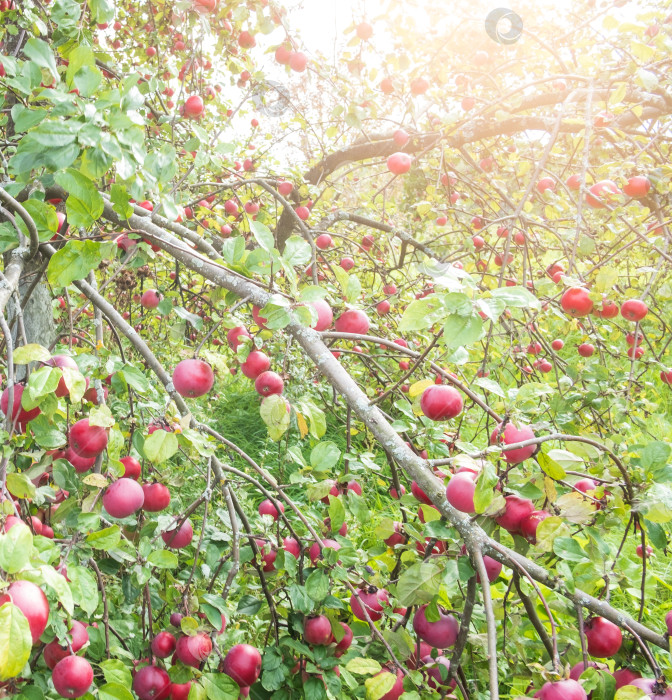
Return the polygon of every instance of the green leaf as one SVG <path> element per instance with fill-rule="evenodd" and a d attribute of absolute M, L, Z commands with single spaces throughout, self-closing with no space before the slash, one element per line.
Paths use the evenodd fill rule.
<path fill-rule="evenodd" d="M 474 504 L 476 513 L 480 514 L 484 512 L 493 500 L 494 494 L 494 488 L 498 481 L 497 473 L 493 464 L 489 462 L 484 462 L 484 465 L 480 472 L 476 481 L 476 486 L 474 496 Z"/>
<path fill-rule="evenodd" d="M 304 287 L 300 290 L 299 299 L 303 302 L 307 303 L 325 298 L 327 294 L 327 291 L 321 287 L 317 286 L 310 285 Z"/>
<path fill-rule="evenodd" d="M 313 611 L 314 603 L 308 594 L 304 586 L 301 586 L 297 584 L 291 584 L 288 589 L 288 593 L 294 607 L 300 612 L 307 614 Z"/>
<path fill-rule="evenodd" d="M 171 309 L 175 312 L 177 316 L 185 320 L 193 327 L 198 331 L 202 330 L 203 324 L 203 320 L 198 316 L 189 312 L 181 306 L 175 306 L 173 308 L 171 304 Z"/>
<path fill-rule="evenodd" d="M 256 614 L 261 609 L 262 603 L 261 601 L 254 597 L 246 594 L 242 596 L 238 603 L 237 612 L 242 615 L 251 616 Z"/>
<path fill-rule="evenodd" d="M 118 684 L 126 687 L 130 687 L 132 682 L 132 678 L 130 670 L 125 666 L 121 660 L 117 659 L 109 659 L 101 662 L 100 665 L 106 682 L 111 683 Z"/>
<path fill-rule="evenodd" d="M 70 579 L 70 586 L 75 603 L 85 612 L 90 616 L 94 615 L 99 603 L 99 592 L 96 579 L 93 573 L 87 569 L 81 566 L 69 567 L 68 568 L 68 576 Z"/>
<path fill-rule="evenodd" d="M 116 683 L 108 683 L 98 688 L 98 696 L 100 700 L 133 700 L 133 694 L 125 687 Z"/>
<path fill-rule="evenodd" d="M 121 533 L 118 525 L 114 525 L 97 532 L 91 533 L 86 537 L 86 542 L 96 549 L 99 549 L 107 551 L 117 546 L 121 539 Z"/>
<path fill-rule="evenodd" d="M 154 550 L 148 555 L 147 561 L 154 566 L 161 568 L 175 568 L 180 563 L 176 554 L 167 550 Z"/>
<path fill-rule="evenodd" d="M 0 222 L 0 253 L 4 253 L 19 246 L 19 237 L 15 228 L 9 222 Z"/>
<path fill-rule="evenodd" d="M 330 587 L 330 582 L 329 577 L 320 570 L 316 569 L 307 577 L 305 584 L 306 592 L 311 599 L 318 603 L 324 600 L 328 595 Z"/>
<path fill-rule="evenodd" d="M 62 376 L 70 397 L 71 402 L 76 403 L 82 400 L 84 393 L 86 392 L 87 386 L 86 380 L 79 370 L 68 367 L 61 368 Z"/>
<path fill-rule="evenodd" d="M 67 287 L 72 281 L 85 279 L 90 271 L 98 267 L 103 258 L 101 251 L 102 244 L 96 241 L 88 240 L 68 240 L 63 248 L 57 251 L 50 260 L 47 270 L 47 278 L 50 284 L 58 288 Z"/>
<path fill-rule="evenodd" d="M 553 551 L 553 544 L 556 539 L 569 536 L 570 532 L 569 528 L 559 516 L 551 516 L 541 521 L 538 525 L 536 533 L 536 548 L 541 551 L 548 552 Z"/>
<path fill-rule="evenodd" d="M 69 193 L 66 203 L 68 220 L 74 227 L 87 227 L 94 223 L 102 214 L 104 207 L 104 200 L 91 180 L 76 170 L 69 168 L 64 172 L 59 173 L 55 176 L 56 182 Z"/>
<path fill-rule="evenodd" d="M 290 413 L 287 408 L 284 398 L 280 395 L 274 394 L 263 399 L 260 409 L 261 417 L 267 427 L 269 435 L 273 441 L 279 441 L 289 427 L 290 423 Z"/>
<path fill-rule="evenodd" d="M 75 74 L 73 82 L 75 87 L 78 89 L 81 97 L 89 97 L 93 96 L 103 79 L 103 75 L 97 67 L 93 66 L 84 66 Z M 105 158 L 102 150 L 97 150 L 93 153 L 98 153 L 101 157 Z M 95 168 L 89 163 L 90 173 L 95 172 Z M 103 169 L 103 173 L 108 169 L 109 165 Z M 91 151 L 86 151 L 85 154 L 91 154 Z"/>
<path fill-rule="evenodd" d="M 53 590 L 60 604 L 68 615 L 74 614 L 74 599 L 66 578 L 51 565 L 43 565 L 39 567 L 40 574 L 47 585 Z"/>
<path fill-rule="evenodd" d="M 379 700 L 392 690 L 397 681 L 396 674 L 385 671 L 365 681 L 366 694 L 367 700 Z"/>
<path fill-rule="evenodd" d="M 118 184 L 113 184 L 110 193 L 110 198 L 115 212 L 124 220 L 129 218 L 133 213 L 133 207 L 130 203 L 131 197 L 123 186 Z"/>
<path fill-rule="evenodd" d="M 223 673 L 204 673 L 200 680 L 205 689 L 208 700 L 238 700 L 240 693 L 240 688 L 232 678 Z"/>
<path fill-rule="evenodd" d="M 95 57 L 94 53 L 90 47 L 84 44 L 78 44 L 68 55 L 68 66 L 66 72 L 66 81 L 70 87 L 75 75 L 83 66 L 95 67 Z"/>
<path fill-rule="evenodd" d="M 311 465 L 315 471 L 329 471 L 337 464 L 341 454 L 340 449 L 332 441 L 324 441 L 319 443 L 312 449 L 310 457 Z"/>
<path fill-rule="evenodd" d="M 30 479 L 25 473 L 18 473 L 14 472 L 7 474 L 6 485 L 10 493 L 17 498 L 34 498 L 36 491 L 36 487 Z"/>
<path fill-rule="evenodd" d="M 370 512 L 365 498 L 349 490 L 347 500 L 348 508 L 350 511 L 361 524 L 366 524 L 370 522 L 371 518 Z"/>
<path fill-rule="evenodd" d="M 491 379 L 484 377 L 477 377 L 472 383 L 475 385 L 480 387 L 486 391 L 491 393 L 502 398 L 505 398 L 505 392 L 497 382 Z"/>
<path fill-rule="evenodd" d="M 337 497 L 332 496 L 329 500 L 329 507 L 328 509 L 330 521 L 330 525 L 332 533 L 338 532 L 345 521 L 345 510 L 342 499 Z"/>
<path fill-rule="evenodd" d="M 346 296 L 346 301 L 351 304 L 355 303 L 360 297 L 362 293 L 362 288 L 361 283 L 356 275 L 350 275 L 348 281 L 345 292 Z"/>
<path fill-rule="evenodd" d="M 110 409 L 107 405 L 102 404 L 97 406 L 92 407 L 89 412 L 89 423 L 94 426 L 106 428 L 110 428 L 116 423 Z"/>
<path fill-rule="evenodd" d="M 35 361 L 40 361 L 45 362 L 51 358 L 50 352 L 42 346 L 38 344 L 27 344 L 15 349 L 12 356 L 14 363 L 23 365 Z"/>
<path fill-rule="evenodd" d="M 59 369 L 48 366 L 42 366 L 30 375 L 27 386 L 28 395 L 33 402 L 42 397 L 54 393 L 58 386 L 62 375 Z"/>
<path fill-rule="evenodd" d="M 41 201 L 34 199 L 29 199 L 24 203 L 24 207 L 31 217 L 36 226 L 40 242 L 47 242 L 51 240 L 58 229 L 58 217 L 53 207 Z M 22 219 L 18 216 L 16 219 L 17 224 L 24 234 L 29 238 L 29 232 Z"/>
<path fill-rule="evenodd" d="M 86 0 L 95 22 L 98 23 L 103 23 L 110 22 L 114 17 L 114 3 L 110 0 Z"/>
<path fill-rule="evenodd" d="M 143 450 L 147 458 L 152 462 L 156 464 L 163 462 L 171 458 L 178 450 L 179 446 L 177 437 L 174 433 L 163 430 L 157 430 L 145 439 Z"/>
<path fill-rule="evenodd" d="M 442 569 L 433 562 L 419 562 L 412 565 L 401 574 L 397 586 L 397 597 L 401 606 L 417 605 L 430 602 L 438 592 L 441 581 Z"/>
<path fill-rule="evenodd" d="M 551 478 L 555 480 L 562 479 L 566 476 L 566 473 L 562 466 L 547 454 L 539 452 L 536 457 L 539 464 L 543 471 Z"/>
<path fill-rule="evenodd" d="M 570 537 L 557 537 L 553 544 L 553 550 L 556 555 L 565 560 L 578 562 L 587 560 L 588 556 L 587 555 L 576 540 Z"/>
<path fill-rule="evenodd" d="M 312 253 L 310 244 L 303 237 L 294 235 L 288 238 L 285 245 L 285 248 L 281 257 L 289 267 L 294 267 L 306 265 L 311 259 Z"/>
<path fill-rule="evenodd" d="M 15 132 L 25 132 L 38 124 L 47 116 L 48 112 L 44 109 L 23 107 L 25 106 L 16 103 L 11 109 L 11 113 L 14 125 Z"/>
<path fill-rule="evenodd" d="M 42 414 L 29 422 L 30 427 L 39 446 L 45 449 L 54 449 L 62 446 L 66 443 L 66 438 L 64 434 L 60 432 L 54 424 L 50 422 L 46 415 Z"/>
<path fill-rule="evenodd" d="M 55 79 L 59 78 L 56 62 L 53 54 L 48 44 L 40 39 L 32 36 L 26 43 L 23 48 L 23 54 L 41 68 L 47 69 Z"/>
<path fill-rule="evenodd" d="M 524 287 L 515 286 L 513 287 L 501 287 L 490 291 L 490 294 L 496 299 L 503 300 L 507 306 L 517 308 L 529 308 L 537 310 L 541 309 L 541 304 L 537 297 Z"/>
<path fill-rule="evenodd" d="M 250 229 L 260 247 L 267 252 L 272 252 L 275 243 L 273 234 L 267 226 L 259 221 L 252 220 L 250 223 Z"/>
<path fill-rule="evenodd" d="M 151 387 L 147 378 L 142 372 L 142 371 L 130 365 L 126 364 L 119 371 L 123 376 L 128 384 L 130 386 L 136 391 L 142 394 L 144 394 L 148 392 Z"/>
<path fill-rule="evenodd" d="M 398 331 L 402 332 L 422 330 L 430 327 L 436 323 L 442 321 L 446 315 L 446 310 L 441 300 L 438 295 L 430 295 L 430 296 L 411 302 L 406 309 L 399 324 Z"/>
<path fill-rule="evenodd" d="M 310 676 L 303 685 L 303 688 L 305 700 L 326 700 L 327 696 L 325 687 L 323 681 L 313 676 Z"/>
<path fill-rule="evenodd" d="M 0 605 L 0 681 L 8 680 L 19 675 L 28 661 L 32 647 L 32 637 L 29 624 L 25 616 L 21 610 L 10 602 Z"/>
<path fill-rule="evenodd" d="M 17 523 L 5 534 L 0 536 L 0 568 L 10 575 L 16 573 L 25 567 L 29 561 L 33 546 L 33 537 L 29 527 L 23 523 Z"/>
<path fill-rule="evenodd" d="M 648 444 L 641 453 L 641 464 L 646 468 L 652 470 L 660 467 L 666 464 L 669 460 L 670 454 L 672 450 L 668 444 L 660 441 L 655 441 Z"/>
<path fill-rule="evenodd" d="M 468 316 L 462 316 L 455 314 L 451 314 L 445 322 L 443 329 L 443 339 L 444 345 L 448 348 L 456 348 L 462 346 L 469 345 L 482 337 L 483 327 L 483 323 L 480 317 L 475 314 Z"/>
<path fill-rule="evenodd" d="M 638 687 L 630 685 L 624 685 L 615 692 L 614 700 L 645 700 L 649 697 L 647 693 Z"/>
<path fill-rule="evenodd" d="M 350 660 L 349 660 L 345 667 L 350 673 L 361 675 L 371 675 L 379 673 L 381 670 L 381 665 L 377 660 L 360 657 L 356 657 Z"/>

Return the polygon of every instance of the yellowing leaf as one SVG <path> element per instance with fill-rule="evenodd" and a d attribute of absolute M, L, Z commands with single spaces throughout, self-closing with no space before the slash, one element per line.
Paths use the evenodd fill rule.
<path fill-rule="evenodd" d="M 594 515 L 595 509 L 593 503 L 580 494 L 575 492 L 571 492 L 563 495 L 557 500 L 556 505 L 560 510 L 561 515 L 565 520 L 575 524 L 584 524 L 590 521 Z"/>
<path fill-rule="evenodd" d="M 308 433 L 308 426 L 305 419 L 301 413 L 296 412 L 296 416 L 298 428 L 299 428 L 300 436 L 303 439 Z"/>
<path fill-rule="evenodd" d="M 414 398 L 422 394 L 426 389 L 434 384 L 434 380 L 426 379 L 416 382 L 410 386 L 408 394 L 410 398 Z"/>

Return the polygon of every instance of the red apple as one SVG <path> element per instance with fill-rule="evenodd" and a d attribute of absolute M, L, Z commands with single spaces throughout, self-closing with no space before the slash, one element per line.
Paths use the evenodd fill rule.
<path fill-rule="evenodd" d="M 198 118 L 204 113 L 205 107 L 203 99 L 200 95 L 193 95 L 188 97 L 184 104 L 183 111 L 184 116 L 190 118 Z"/>
<path fill-rule="evenodd" d="M 140 700 L 165 700 L 170 696 L 171 688 L 170 677 L 164 669 L 150 665 L 139 669 L 136 673 L 133 679 L 132 688 Z"/>
<path fill-rule="evenodd" d="M 340 315 L 335 324 L 336 331 L 346 333 L 351 333 L 363 335 L 367 335 L 369 328 L 369 321 L 367 316 L 362 310 L 347 310 Z"/>
<path fill-rule="evenodd" d="M 131 478 L 136 480 L 140 477 L 142 468 L 140 462 L 135 458 L 131 456 L 125 456 L 120 459 L 120 461 L 124 466 L 124 472 L 123 477 Z"/>
<path fill-rule="evenodd" d="M 594 617 L 585 623 L 585 633 L 588 653 L 592 656 L 603 658 L 610 657 L 616 654 L 620 648 L 622 643 L 622 634 L 620 628 L 612 622 L 601 617 Z"/>
<path fill-rule="evenodd" d="M 278 510 L 275 504 L 270 499 L 266 499 L 259 504 L 258 511 L 260 515 L 270 515 L 274 521 L 277 521 L 279 514 Z M 284 506 L 278 502 L 279 510 L 284 513 Z"/>
<path fill-rule="evenodd" d="M 237 644 L 230 649 L 223 661 L 221 665 L 221 670 L 232 678 L 241 688 L 246 688 L 254 684 L 259 677 L 261 671 L 262 657 L 258 650 L 250 645 L 246 644 Z"/>
<path fill-rule="evenodd" d="M 396 175 L 404 174 L 410 170 L 412 163 L 412 158 L 408 153 L 398 152 L 389 156 L 387 160 L 387 167 L 390 172 Z"/>
<path fill-rule="evenodd" d="M 306 69 L 308 61 L 308 57 L 302 52 L 292 52 L 289 59 L 289 65 L 291 69 L 297 72 L 302 72 Z"/>
<path fill-rule="evenodd" d="M 164 542 L 169 548 L 176 549 L 180 549 L 189 545 L 193 537 L 193 528 L 190 521 L 186 520 L 177 531 L 174 524 L 171 528 L 161 534 Z"/>
<path fill-rule="evenodd" d="M 147 309 L 152 309 L 156 308 L 159 304 L 162 298 L 158 291 L 151 289 L 144 292 L 141 297 L 140 302 L 143 307 Z"/>
<path fill-rule="evenodd" d="M 71 426 L 69 433 L 69 443 L 72 448 L 80 457 L 89 458 L 96 457 L 104 451 L 107 446 L 108 440 L 107 430 L 99 426 L 91 426 L 88 419 L 81 419 Z"/>
<path fill-rule="evenodd" d="M 301 549 L 299 542 L 295 538 L 291 537 L 285 537 L 283 540 L 283 549 L 287 552 L 292 554 L 296 558 L 300 557 Z"/>
<path fill-rule="evenodd" d="M 330 643 L 332 636 L 331 624 L 328 618 L 324 615 L 318 615 L 314 617 L 307 618 L 304 624 L 304 638 L 307 643 L 313 645 L 326 645 Z"/>
<path fill-rule="evenodd" d="M 176 648 L 176 640 L 174 635 L 166 631 L 161 631 L 156 635 L 152 641 L 151 646 L 152 653 L 159 658 L 166 658 L 172 655 Z"/>
<path fill-rule="evenodd" d="M 593 310 L 593 303 L 587 290 L 579 287 L 574 287 L 567 290 L 563 295 L 561 301 L 561 305 L 564 311 L 574 318 L 582 317 L 587 315 Z"/>
<path fill-rule="evenodd" d="M 210 654 L 213 648 L 212 641 L 208 635 L 202 632 L 192 636 L 182 636 L 177 641 L 175 652 L 179 660 L 186 665 L 196 668 L 198 668 L 202 662 L 206 660 Z"/>
<path fill-rule="evenodd" d="M 266 354 L 257 350 L 253 350 L 241 365 L 241 370 L 244 376 L 250 379 L 256 379 L 261 374 L 270 369 L 270 360 Z"/>
<path fill-rule="evenodd" d="M 25 387 L 23 384 L 13 384 L 12 419 L 20 433 L 25 432 L 27 423 L 35 418 L 41 413 L 41 409 L 38 407 L 28 410 L 22 408 L 22 397 Z M 7 415 L 9 405 L 10 387 L 4 388 L 0 401 L 0 408 L 5 415 Z"/>
<path fill-rule="evenodd" d="M 317 313 L 318 319 L 316 323 L 312 327 L 316 330 L 321 332 L 329 329 L 333 322 L 333 313 L 328 303 L 321 298 L 310 303 Z"/>
<path fill-rule="evenodd" d="M 247 330 L 247 329 L 242 326 L 238 326 L 231 329 L 227 332 L 227 340 L 230 347 L 235 351 L 236 351 L 241 343 L 241 337 L 251 338 L 251 336 Z"/>
<path fill-rule="evenodd" d="M 438 609 L 439 616 L 439 620 L 434 622 L 427 621 L 426 612 L 427 604 L 418 607 L 413 619 L 413 628 L 419 638 L 436 648 L 445 649 L 454 645 L 459 631 L 459 623 L 453 615 L 445 614 L 441 608 Z"/>
<path fill-rule="evenodd" d="M 532 439 L 536 437 L 534 433 L 530 427 L 525 425 L 516 426 L 513 422 L 509 421 L 502 432 L 500 424 L 494 429 L 490 437 L 490 444 L 495 444 L 495 440 L 499 445 L 512 445 Z M 524 461 L 533 455 L 536 449 L 536 445 L 529 445 L 529 446 L 503 451 L 502 455 L 508 464 L 518 464 Z"/>
<path fill-rule="evenodd" d="M 82 696 L 87 693 L 93 682 L 93 670 L 89 662 L 82 657 L 70 654 L 57 663 L 52 672 L 52 680 L 55 689 L 58 694 L 65 698 L 77 698 Z"/>
<path fill-rule="evenodd" d="M 182 397 L 195 398 L 202 396 L 210 391 L 214 383 L 214 374 L 209 364 L 201 360 L 195 359 L 186 359 L 178 363 L 174 370 L 172 379 L 175 389 Z"/>
<path fill-rule="evenodd" d="M 589 189 L 589 193 L 586 193 L 586 201 L 592 208 L 606 208 L 606 203 L 610 203 L 616 195 L 621 194 L 618 187 L 612 180 L 602 180 L 593 185 Z"/>
<path fill-rule="evenodd" d="M 567 679 L 554 682 L 546 682 L 541 689 L 538 696 L 542 700 L 587 700 L 587 695 L 582 686 L 578 681 L 571 679 Z"/>
<path fill-rule="evenodd" d="M 103 506 L 108 514 L 116 518 L 123 518 L 128 516 L 140 509 L 143 505 L 145 496 L 142 486 L 136 481 L 132 479 L 122 477 L 108 486 L 102 498 Z"/>
<path fill-rule="evenodd" d="M 621 309 L 621 313 L 622 317 L 629 321 L 638 322 L 644 319 L 648 312 L 648 307 L 643 301 L 636 299 L 629 299 L 622 304 Z"/>
<path fill-rule="evenodd" d="M 274 372 L 270 371 L 264 371 L 255 379 L 255 389 L 260 395 L 265 397 L 276 394 L 282 394 L 284 387 L 284 383 L 281 376 Z"/>
<path fill-rule="evenodd" d="M 424 415 L 430 419 L 436 421 L 441 421 L 451 419 L 457 416 L 462 412 L 464 403 L 461 395 L 458 390 L 451 386 L 439 385 L 434 385 L 427 388 L 423 393 L 420 402 L 420 406 Z"/>
<path fill-rule="evenodd" d="M 353 594 L 350 599 L 350 605 L 354 617 L 362 621 L 366 621 L 365 609 L 371 621 L 375 622 L 381 619 L 384 611 L 384 605 L 389 604 L 388 592 L 384 589 L 377 589 L 373 586 L 366 589 L 359 589 L 357 592 L 358 597 Z"/>
<path fill-rule="evenodd" d="M 475 512 L 474 499 L 477 475 L 469 472 L 462 472 L 452 476 L 446 489 L 446 498 L 449 504 L 458 510 L 470 514 Z"/>
<path fill-rule="evenodd" d="M 625 186 L 624 185 L 623 192 L 628 196 L 634 198 L 640 198 L 646 196 L 651 187 L 651 183 L 647 177 L 643 176 L 635 176 L 630 178 Z"/>
<path fill-rule="evenodd" d="M 158 483 L 153 483 L 149 484 L 143 484 L 142 488 L 144 496 L 143 510 L 150 512 L 159 512 L 166 509 L 170 503 L 171 499 L 171 495 L 169 490 L 164 484 Z"/>
<path fill-rule="evenodd" d="M 521 522 L 530 515 L 534 510 L 534 505 L 532 501 L 513 495 L 505 496 L 505 506 L 503 512 L 494 520 L 502 527 L 512 533 L 519 533 Z"/>
<path fill-rule="evenodd" d="M 85 626 L 79 621 L 73 620 L 72 625 L 69 631 L 69 635 L 72 639 L 71 644 L 66 643 L 62 646 L 56 639 L 46 645 L 43 651 L 44 660 L 48 668 L 53 670 L 57 663 L 67 656 L 77 652 L 86 644 L 89 642 L 89 636 Z"/>
<path fill-rule="evenodd" d="M 22 580 L 12 582 L 4 594 L 0 595 L 0 606 L 10 601 L 22 611 L 28 622 L 32 636 L 33 644 L 36 644 L 47 626 L 49 615 L 49 604 L 45 595 L 39 587 L 31 582 Z"/>

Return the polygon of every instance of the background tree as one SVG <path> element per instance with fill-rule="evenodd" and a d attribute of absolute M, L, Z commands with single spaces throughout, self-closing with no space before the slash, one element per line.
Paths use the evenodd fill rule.
<path fill-rule="evenodd" d="M 669 433 L 670 183 L 670 19 L 665 7 L 589 2 L 547 9 L 532 3 L 494 24 L 486 6 L 388 2 L 358 16 L 332 49 L 312 53 L 302 45 L 293 14 L 275 2 L 196 0 L 176 4 L 59 0 L 50 3 L 2 1 L 0 245 L 4 258 L 0 299 L 3 363 L 3 447 L 0 459 L 0 695 L 31 700 L 48 697 L 150 698 L 412 698 L 534 696 L 547 700 L 623 700 L 670 695 L 668 544 L 672 505 Z"/>

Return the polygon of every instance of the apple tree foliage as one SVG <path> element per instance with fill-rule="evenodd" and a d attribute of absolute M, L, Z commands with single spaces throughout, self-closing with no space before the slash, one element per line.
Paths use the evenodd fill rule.
<path fill-rule="evenodd" d="M 512 43 L 486 32 L 487 3 L 364 2 L 345 33 L 325 34 L 325 54 L 305 48 L 301 37 L 319 31 L 274 0 L 181 0 L 175 3 L 98 0 L 1 0 L 0 5 L 0 311 L 3 430 L 0 460 L 0 697 L 117 699 L 358 698 L 526 697 L 616 700 L 669 696 L 670 524 L 672 520 L 670 312 L 672 308 L 670 181 L 672 16 L 663 4 L 617 2 L 521 3 L 522 34 Z M 41 332 L 34 332 L 28 299 L 45 289 L 53 304 Z"/>

